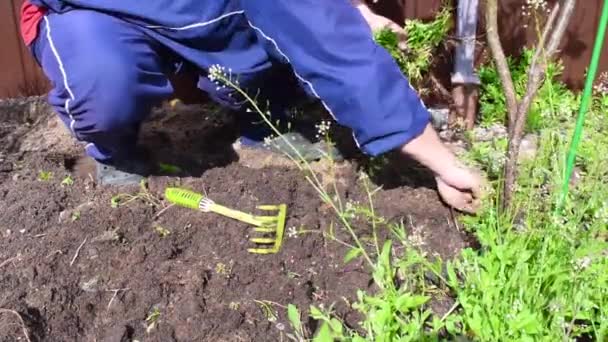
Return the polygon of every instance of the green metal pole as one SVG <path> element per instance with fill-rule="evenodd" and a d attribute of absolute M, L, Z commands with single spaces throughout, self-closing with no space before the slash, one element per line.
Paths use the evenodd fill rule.
<path fill-rule="evenodd" d="M 608 23 L 608 0 L 605 0 L 598 29 L 592 56 L 586 80 L 575 128 L 572 139 L 571 145 L 568 152 L 566 167 L 566 171 L 563 185 L 561 198 L 559 207 L 561 208 L 568 195 L 570 180 L 574 169 L 577 152 L 582 136 L 583 128 L 586 114 L 589 108 L 592 97 L 593 86 L 596 76 L 605 38 L 606 30 Z"/>

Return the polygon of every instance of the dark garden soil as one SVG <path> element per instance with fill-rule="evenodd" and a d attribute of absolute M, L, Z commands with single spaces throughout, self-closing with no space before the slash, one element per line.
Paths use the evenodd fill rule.
<path fill-rule="evenodd" d="M 292 303 L 301 308 L 335 303 L 336 313 L 354 327 L 360 318 L 344 299 L 354 300 L 357 289 L 371 290 L 371 277 L 362 262 L 342 263 L 346 248 L 320 234 L 333 224 L 340 240 L 350 241 L 330 208 L 324 204 L 299 171 L 280 158 L 235 152 L 231 145 L 235 132 L 230 120 L 199 106 L 159 114 L 145 128 L 142 141 L 156 149 L 156 155 L 165 162 L 183 167 L 183 175 L 149 177 L 149 192 L 158 202 L 156 206 L 141 198 L 115 208 L 111 206 L 111 198 L 119 193 L 138 194 L 139 188 L 98 187 L 90 179 L 77 177 L 72 171 L 80 152 L 55 119 L 43 117 L 27 128 L 17 121 L 0 123 L 0 341 L 26 341 L 18 316 L 1 309 L 12 310 L 22 317 L 32 341 L 278 341 L 289 328 L 282 306 Z M 379 215 L 392 222 L 405 221 L 412 239 L 427 251 L 449 259 L 469 243 L 454 225 L 450 211 L 443 206 L 434 190 L 426 187 L 417 170 L 399 165 L 405 178 L 390 170 L 379 170 L 373 179 L 385 187 L 374 195 L 375 207 Z M 313 232 L 286 238 L 282 249 L 277 255 L 250 255 L 246 250 L 251 232 L 247 225 L 217 216 L 167 205 L 163 198 L 164 187 L 177 184 L 206 194 L 217 202 L 249 212 L 260 203 L 288 204 L 287 226 Z M 339 165 L 337 175 L 330 177 L 323 162 L 316 165 L 327 184 L 335 181 L 344 201 L 367 202 L 367 197 L 358 180 L 357 162 L 351 161 Z M 260 303 L 266 301 L 279 314 L 274 322 Z M 70 173 L 74 179 L 73 186 L 61 185 L 61 181 Z M 369 233 L 369 227 L 362 222 L 357 228 L 361 234 Z M 39 180 L 40 171 L 53 173 L 49 180 Z M 156 316 L 153 328 L 145 319 L 151 315 Z M 316 326 L 311 320 L 306 327 L 313 332 Z"/>

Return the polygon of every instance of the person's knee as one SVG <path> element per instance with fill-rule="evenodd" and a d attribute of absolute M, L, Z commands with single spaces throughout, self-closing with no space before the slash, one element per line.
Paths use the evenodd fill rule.
<path fill-rule="evenodd" d="M 134 66 L 117 59 L 108 58 L 98 63 L 91 63 L 83 73 L 89 76 L 81 81 L 76 94 L 74 113 L 73 115 L 76 120 L 75 131 L 81 135 L 105 133 L 110 134 L 114 133 L 118 134 L 129 129 L 143 120 L 151 108 L 151 100 L 144 90 Z"/>

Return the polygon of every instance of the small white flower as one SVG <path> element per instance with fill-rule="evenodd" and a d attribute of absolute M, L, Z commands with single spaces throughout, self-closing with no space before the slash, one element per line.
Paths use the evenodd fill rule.
<path fill-rule="evenodd" d="M 592 262 L 592 259 L 589 257 L 587 256 L 577 260 L 575 268 L 580 271 L 580 270 L 584 270 L 590 266 Z"/>
<path fill-rule="evenodd" d="M 272 136 L 268 136 L 264 138 L 264 145 L 267 146 L 271 145 L 273 137 Z"/>
<path fill-rule="evenodd" d="M 314 126 L 317 128 L 317 138 L 327 136 L 331 128 L 331 122 L 329 121 L 322 121 L 318 124 Z"/>
<path fill-rule="evenodd" d="M 298 233 L 296 227 L 289 227 L 288 229 L 287 236 L 291 238 L 293 238 L 297 237 Z"/>

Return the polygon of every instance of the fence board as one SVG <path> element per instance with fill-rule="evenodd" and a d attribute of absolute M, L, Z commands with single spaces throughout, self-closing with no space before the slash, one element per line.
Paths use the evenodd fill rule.
<path fill-rule="evenodd" d="M 2 42 L 2 51 L 0 55 L 0 98 L 12 96 L 40 94 L 48 89 L 48 83 L 20 39 L 18 30 L 19 10 L 22 0 L 0 0 L 0 42 Z M 561 56 L 565 64 L 564 80 L 573 87 L 580 88 L 584 81 L 584 76 L 592 51 L 594 38 L 603 0 L 585 0 L 578 2 L 572 21 L 567 30 Z M 509 54 L 517 54 L 524 45 L 534 41 L 536 35 L 530 27 L 524 28 L 522 24 L 521 9 L 524 0 L 500 0 L 500 34 Z M 402 22 L 406 18 L 431 18 L 445 0 L 379 0 L 371 5 L 381 13 L 398 22 Z M 198 98 L 193 91 L 189 91 L 183 82 L 176 80 L 176 86 L 185 97 Z M 604 49 L 599 71 L 608 71 L 608 44 Z M 483 25 L 482 19 L 479 26 Z"/>

